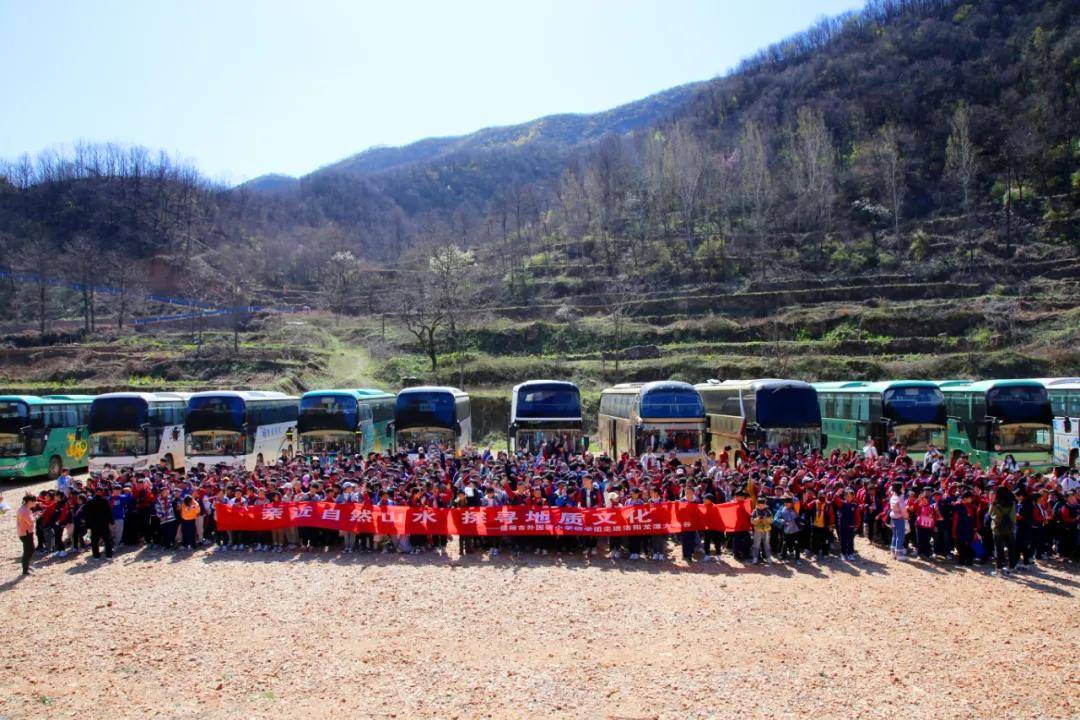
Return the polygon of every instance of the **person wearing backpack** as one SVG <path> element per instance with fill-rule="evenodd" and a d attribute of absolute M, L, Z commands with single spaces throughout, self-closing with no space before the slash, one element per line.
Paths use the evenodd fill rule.
<path fill-rule="evenodd" d="M 1017 560 L 1016 530 L 1017 504 L 1013 494 L 1006 486 L 998 486 L 995 491 L 993 500 L 988 511 L 994 540 L 996 569 L 993 574 L 1001 576 L 1008 576 L 1015 569 Z"/>

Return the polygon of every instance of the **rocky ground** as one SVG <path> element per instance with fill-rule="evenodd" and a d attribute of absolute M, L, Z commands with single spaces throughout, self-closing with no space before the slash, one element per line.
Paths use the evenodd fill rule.
<path fill-rule="evenodd" d="M 885 553 L 860 541 L 861 562 L 754 569 L 728 559 L 720 564 L 655 563 L 559 557 L 422 556 L 122 551 L 111 561 L 94 561 L 88 554 L 37 562 L 34 576 L 19 579 L 13 513 L 0 517 L 0 633 L 0 718 L 402 718 L 429 717 L 669 718 L 744 717 L 1064 718 L 1080 716 L 1079 574 L 1056 563 L 1005 580 L 943 564 L 890 561 Z M 7 486 L 4 495 L 15 505 L 24 488 Z"/>

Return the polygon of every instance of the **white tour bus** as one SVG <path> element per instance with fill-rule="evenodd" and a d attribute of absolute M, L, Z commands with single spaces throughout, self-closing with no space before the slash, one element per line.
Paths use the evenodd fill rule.
<path fill-rule="evenodd" d="M 188 401 L 186 421 L 186 445 L 187 468 L 194 468 L 201 463 L 207 468 L 222 465 L 252 470 L 261 465 L 276 462 L 284 454 L 292 457 L 298 413 L 298 398 L 273 391 L 207 391 L 192 394 Z"/>
<path fill-rule="evenodd" d="M 108 467 L 140 470 L 160 465 L 170 469 L 185 467 L 184 419 L 190 393 L 160 392 L 119 392 L 96 396 L 91 405 L 88 426 L 90 437 L 89 472 L 100 472 Z"/>
<path fill-rule="evenodd" d="M 1072 468 L 1080 466 L 1080 378 L 1076 377 L 1066 378 L 1045 378 L 1040 380 L 1047 390 L 1053 414 L 1053 463 L 1055 467 Z"/>

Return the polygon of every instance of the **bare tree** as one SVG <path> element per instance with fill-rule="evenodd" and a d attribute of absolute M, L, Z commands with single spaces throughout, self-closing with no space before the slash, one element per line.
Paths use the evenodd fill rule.
<path fill-rule="evenodd" d="M 447 315 L 439 300 L 438 294 L 434 286 L 434 278 L 430 272 L 424 269 L 399 272 L 396 288 L 402 320 L 406 328 L 418 341 L 430 360 L 432 373 L 437 372 L 438 366 L 438 347 L 442 330 L 447 321 Z"/>
<path fill-rule="evenodd" d="M 34 314 L 38 322 L 38 331 L 41 336 L 45 335 L 47 327 L 47 322 L 50 312 L 50 284 L 44 274 L 45 269 L 53 262 L 56 254 L 52 246 L 43 238 L 38 237 L 26 241 L 21 250 L 17 265 L 21 271 L 31 274 L 34 292 L 33 296 Z"/>
<path fill-rule="evenodd" d="M 880 128 L 871 146 L 871 155 L 877 181 L 885 202 L 889 203 L 894 225 L 894 235 L 896 246 L 900 248 L 900 234 L 899 227 L 903 203 L 906 192 L 906 160 L 902 154 L 900 138 L 901 134 L 896 125 L 889 123 Z"/>
<path fill-rule="evenodd" d="M 106 278 L 114 290 L 117 329 L 122 331 L 127 317 L 140 293 L 137 269 L 130 255 L 114 248 L 107 251 L 102 255 L 102 264 Z"/>
<path fill-rule="evenodd" d="M 623 345 L 626 326 L 631 316 L 635 314 L 644 302 L 644 294 L 641 289 L 642 285 L 641 277 L 622 274 L 607 281 L 600 296 L 603 308 L 611 323 L 613 334 L 613 346 L 610 350 L 614 360 L 615 373 L 619 373 L 621 357 L 624 351 Z"/>
<path fill-rule="evenodd" d="M 337 313 L 343 313 L 355 307 L 356 301 L 357 282 L 361 275 L 362 263 L 350 250 L 340 250 L 332 255 L 323 268 L 322 276 L 323 280 L 321 289 L 326 307 Z"/>
<path fill-rule="evenodd" d="M 96 299 L 95 284 L 99 279 L 102 268 L 102 256 L 100 246 L 87 235 L 81 233 L 74 236 L 64 247 L 62 253 L 62 265 L 68 278 L 76 283 L 81 297 L 85 332 L 90 333 L 96 329 Z"/>
<path fill-rule="evenodd" d="M 969 217 L 974 186 L 978 170 L 978 151 L 972 140 L 970 130 L 970 109 L 962 102 L 957 105 L 950 123 L 950 133 L 947 141 L 945 174 L 955 185 L 960 193 L 962 210 L 965 220 Z M 969 238 L 969 261 L 973 259 L 974 243 Z"/>
<path fill-rule="evenodd" d="M 738 146 L 739 180 L 742 201 L 747 210 L 752 232 L 756 237 L 759 248 L 764 250 L 764 234 L 773 197 L 773 184 L 769 166 L 768 152 L 760 128 L 752 121 L 745 124 L 740 135 Z"/>
<path fill-rule="evenodd" d="M 457 360 L 459 373 L 463 372 L 461 353 L 462 349 L 461 338 L 470 318 L 476 313 L 479 299 L 478 288 L 475 275 L 476 263 L 473 253 L 462 249 L 451 242 L 435 247 L 428 258 L 428 270 L 432 276 L 436 299 L 446 318 L 447 338 L 451 351 Z"/>
<path fill-rule="evenodd" d="M 821 111 L 805 106 L 798 109 L 796 125 L 790 136 L 786 153 L 790 180 L 796 198 L 795 227 L 821 228 L 829 223 L 835 198 L 836 170 L 836 153 L 831 134 L 826 125 Z"/>
<path fill-rule="evenodd" d="M 665 161 L 665 177 L 678 201 L 683 221 L 688 252 L 692 255 L 696 250 L 696 243 L 694 237 L 694 226 L 708 167 L 707 150 L 687 123 L 683 122 L 675 125 L 666 144 Z"/>

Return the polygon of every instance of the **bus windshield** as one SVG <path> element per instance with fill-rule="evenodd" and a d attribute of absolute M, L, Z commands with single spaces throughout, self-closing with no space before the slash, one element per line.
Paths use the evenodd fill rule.
<path fill-rule="evenodd" d="M 939 388 L 924 386 L 916 386 L 906 387 L 888 388 L 883 395 L 885 417 L 900 425 L 910 424 L 915 425 L 944 425 L 946 421 L 946 413 L 943 394 Z"/>
<path fill-rule="evenodd" d="M 107 457 L 132 456 L 144 454 L 145 444 L 145 438 L 141 432 L 129 431 L 111 431 L 92 434 L 90 440 L 90 452 L 93 457 Z"/>
<path fill-rule="evenodd" d="M 318 395 L 302 397 L 300 401 L 300 410 L 298 420 L 298 432 L 302 433 L 317 430 L 356 430 L 358 422 L 358 404 L 355 398 L 343 395 Z"/>
<path fill-rule="evenodd" d="M 640 417 L 645 418 L 698 418 L 704 416 L 704 410 L 699 394 L 693 390 L 669 390 L 662 389 L 654 391 L 647 392 L 642 396 L 640 404 Z"/>
<path fill-rule="evenodd" d="M 187 449 L 188 454 L 195 456 L 208 455 L 212 456 L 225 455 L 240 455 L 245 453 L 245 437 L 240 432 L 223 430 L 195 431 L 186 435 Z"/>
<path fill-rule="evenodd" d="M 245 403 L 241 398 L 229 396 L 206 396 L 204 397 L 194 397 L 189 400 L 186 422 L 186 428 L 188 433 L 204 430 L 231 430 L 238 433 L 245 423 Z"/>
<path fill-rule="evenodd" d="M 146 400 L 136 397 L 99 398 L 94 400 L 91 406 L 89 422 L 89 430 L 91 434 L 104 432 L 119 431 L 137 431 L 147 422 L 148 410 Z"/>
<path fill-rule="evenodd" d="M 538 429 L 536 430 L 518 430 L 515 435 L 515 449 L 518 451 L 535 453 L 540 451 L 544 446 L 550 444 L 556 448 L 565 447 L 577 452 L 583 449 L 582 435 L 580 431 L 572 431 L 549 429 Z"/>
<path fill-rule="evenodd" d="M 781 386 L 773 388 L 765 387 L 756 391 L 756 423 L 763 428 L 799 428 L 820 427 L 821 423 L 820 409 L 815 389 L 808 387 Z"/>
<path fill-rule="evenodd" d="M 9 434 L 18 435 L 21 429 L 25 427 L 29 424 L 29 413 L 27 403 L 16 401 L 0 401 L 0 434 Z"/>
<path fill-rule="evenodd" d="M 998 419 L 1002 424 L 1029 423 L 1052 425 L 1052 414 L 1046 389 L 1040 386 L 1026 385 L 1022 386 L 1009 386 L 990 389 L 987 393 L 987 415 Z"/>
<path fill-rule="evenodd" d="M 1004 425 L 995 429 L 993 439 L 994 449 L 999 452 L 1047 452 L 1051 451 L 1050 442 L 1050 429 L 1041 426 L 1019 425 Z"/>
<path fill-rule="evenodd" d="M 643 451 L 658 452 L 692 453 L 701 450 L 703 432 L 695 430 L 647 427 L 642 432 Z"/>
<path fill-rule="evenodd" d="M 362 436 L 354 432 L 332 430 L 309 432 L 301 434 L 301 449 L 304 454 L 358 454 L 362 449 Z"/>
<path fill-rule="evenodd" d="M 517 397 L 516 413 L 518 418 L 569 418 L 576 419 L 581 417 L 580 399 L 579 390 L 556 386 L 530 386 L 520 390 Z"/>
<path fill-rule="evenodd" d="M 398 395 L 396 405 L 396 423 L 399 430 L 417 427 L 453 428 L 455 420 L 455 398 L 451 393 L 435 391 L 422 391 L 418 392 L 404 392 Z"/>
<path fill-rule="evenodd" d="M 0 457 L 8 457 L 17 456 L 25 454 L 25 447 L 22 435 L 17 433 L 0 433 Z"/>

